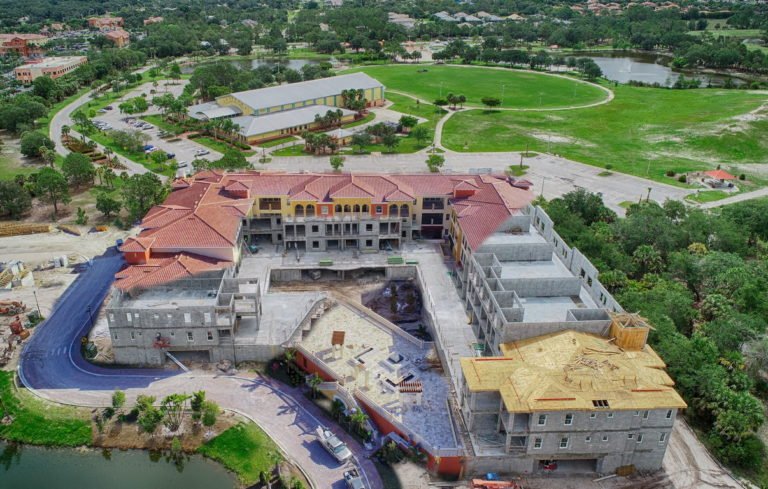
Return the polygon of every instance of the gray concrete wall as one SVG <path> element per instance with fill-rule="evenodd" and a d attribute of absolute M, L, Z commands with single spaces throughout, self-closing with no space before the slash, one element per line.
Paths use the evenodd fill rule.
<path fill-rule="evenodd" d="M 603 335 L 606 334 L 610 325 L 610 320 L 595 320 L 591 321 L 573 321 L 530 323 L 524 322 L 504 324 L 499 333 L 499 343 L 504 343 L 521 340 L 566 330 L 573 330 L 587 333 Z"/>
<path fill-rule="evenodd" d="M 386 278 L 390 280 L 401 280 L 416 279 L 417 277 L 416 266 L 389 266 L 385 268 Z M 423 296 L 423 290 L 420 283 L 419 288 Z"/>
<path fill-rule="evenodd" d="M 578 296 L 581 290 L 581 283 L 579 279 L 575 277 L 560 277 L 556 278 L 533 278 L 503 279 L 499 281 L 506 291 L 515 291 L 519 297 L 561 297 Z"/>
<path fill-rule="evenodd" d="M 552 259 L 553 248 L 551 244 L 547 243 L 522 243 L 513 245 L 505 244 L 483 245 L 479 247 L 478 252 L 483 253 L 495 253 L 499 261 L 548 261 Z"/>

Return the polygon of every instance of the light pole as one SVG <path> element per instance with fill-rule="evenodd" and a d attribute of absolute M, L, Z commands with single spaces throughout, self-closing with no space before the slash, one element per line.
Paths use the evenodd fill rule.
<path fill-rule="evenodd" d="M 39 302 L 36 294 L 36 290 L 33 290 L 33 295 L 35 299 L 38 316 L 38 318 L 42 318 L 41 312 L 40 311 Z"/>

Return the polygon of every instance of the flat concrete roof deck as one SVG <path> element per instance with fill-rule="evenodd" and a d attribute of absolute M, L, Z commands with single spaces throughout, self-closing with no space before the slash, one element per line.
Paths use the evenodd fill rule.
<path fill-rule="evenodd" d="M 519 299 L 524 309 L 524 313 L 523 322 L 560 322 L 566 320 L 567 312 L 573 309 L 593 307 L 583 303 L 581 298 L 573 297 L 528 297 Z"/>
<path fill-rule="evenodd" d="M 501 262 L 501 279 L 512 279 L 551 278 L 570 278 L 574 276 L 571 273 L 560 260 L 554 258 L 548 261 L 507 261 Z"/>
<path fill-rule="evenodd" d="M 359 389 L 362 393 L 410 430 L 435 447 L 448 448 L 457 447 L 447 403 L 450 387 L 448 378 L 440 371 L 426 369 L 428 355 L 436 357 L 432 346 L 422 347 L 385 328 L 374 323 L 344 305 L 336 305 L 321 316 L 301 343 L 302 347 L 311 352 L 334 372 L 349 392 Z M 422 395 L 400 392 L 397 386 L 400 381 L 422 383 L 423 389 Z M 335 351 L 331 343 L 333 331 L 343 331 L 345 336 L 343 346 Z M 398 363 L 390 362 L 387 358 L 396 353 L 403 357 Z"/>
<path fill-rule="evenodd" d="M 483 242 L 482 246 L 514 244 L 531 244 L 546 243 L 546 239 L 537 232 L 522 232 L 520 233 L 493 233 Z M 480 253 L 484 253 L 481 250 Z"/>
<path fill-rule="evenodd" d="M 130 297 L 124 296 L 118 307 L 142 309 L 174 309 L 188 307 L 204 307 L 208 306 L 212 307 L 216 302 L 217 289 L 184 289 L 162 288 L 153 288 L 144 291 L 135 297 Z"/>
<path fill-rule="evenodd" d="M 258 326 L 255 318 L 247 317 L 241 319 L 235 337 L 235 344 L 254 344 L 279 345 L 289 340 L 302 320 L 317 301 L 323 298 L 324 294 L 312 292 L 302 292 L 280 293 L 271 292 L 261 297 L 262 315 Z"/>

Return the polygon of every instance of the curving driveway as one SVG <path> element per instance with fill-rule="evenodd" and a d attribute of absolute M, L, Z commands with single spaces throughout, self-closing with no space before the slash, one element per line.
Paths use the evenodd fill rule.
<path fill-rule="evenodd" d="M 141 393 L 160 397 L 176 392 L 190 392 L 203 389 L 223 407 L 239 413 L 257 423 L 274 439 L 289 459 L 301 468 L 316 489 L 342 489 L 345 466 L 339 466 L 315 440 L 313 429 L 321 423 L 331 427 L 347 442 L 372 489 L 383 489 L 383 484 L 369 457 L 370 453 L 324 415 L 316 406 L 305 400 L 301 392 L 251 373 L 236 377 L 202 372 L 179 373 L 169 370 L 97 367 L 85 361 L 80 354 L 80 338 L 91 328 L 91 315 L 97 313 L 112 284 L 115 273 L 123 266 L 123 257 L 113 247 L 104 255 L 96 258 L 84 270 L 56 303 L 50 317 L 38 327 L 21 354 L 18 371 L 23 383 L 38 396 L 58 403 L 88 407 L 105 407 L 111 404 L 111 394 L 114 389 L 123 389 L 131 401 Z"/>

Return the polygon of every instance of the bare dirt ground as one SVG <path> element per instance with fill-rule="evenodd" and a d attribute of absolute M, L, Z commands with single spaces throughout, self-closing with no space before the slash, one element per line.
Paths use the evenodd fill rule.
<path fill-rule="evenodd" d="M 90 258 L 103 254 L 108 247 L 114 246 L 117 239 L 123 239 L 130 234 L 130 231 L 123 231 L 112 228 L 108 231 L 99 233 L 87 233 L 91 226 L 77 226 L 84 233 L 80 236 L 76 236 L 56 230 L 49 233 L 7 237 L 0 238 L 0 261 L 8 261 L 14 259 L 24 261 L 28 268 L 33 268 L 39 264 L 48 262 L 57 256 L 66 255 L 82 256 Z"/>

